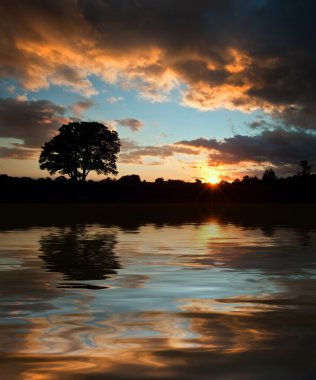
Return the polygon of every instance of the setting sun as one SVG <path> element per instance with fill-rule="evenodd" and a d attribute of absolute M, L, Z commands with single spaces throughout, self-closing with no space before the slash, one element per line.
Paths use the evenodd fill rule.
<path fill-rule="evenodd" d="M 221 180 L 220 176 L 217 173 L 217 172 L 206 167 L 203 167 L 201 171 L 201 176 L 205 182 L 209 183 L 213 185 L 218 184 Z"/>
<path fill-rule="evenodd" d="M 207 177 L 207 182 L 208 182 L 213 185 L 214 185 L 220 182 L 220 180 L 218 176 L 214 175 L 211 175 Z"/>

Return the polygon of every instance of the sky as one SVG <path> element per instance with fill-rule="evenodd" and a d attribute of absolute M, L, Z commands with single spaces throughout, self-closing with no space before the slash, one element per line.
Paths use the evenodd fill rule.
<path fill-rule="evenodd" d="M 266 168 L 273 168 L 279 176 L 293 175 L 299 170 L 298 163 L 304 159 L 316 165 L 316 2 L 311 0 L 68 0 L 3 0 L 0 5 L 0 173 L 14 176 L 47 177 L 49 172 L 39 170 L 38 159 L 42 145 L 58 133 L 58 128 L 72 121 L 98 121 L 117 131 L 122 144 L 117 163 L 119 175 L 139 174 L 142 180 L 152 181 L 156 178 L 211 181 L 225 180 L 230 181 L 248 175 L 261 175 Z M 91 179 L 105 178 L 94 174 Z"/>

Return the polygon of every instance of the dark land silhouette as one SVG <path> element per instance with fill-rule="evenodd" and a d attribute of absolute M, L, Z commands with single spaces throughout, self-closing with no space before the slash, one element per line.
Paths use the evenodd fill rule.
<path fill-rule="evenodd" d="M 31 202 L 35 203 L 52 202 L 71 203 L 75 202 L 110 203 L 191 203 L 272 202 L 316 202 L 316 174 L 299 174 L 284 178 L 277 178 L 272 172 L 265 172 L 261 179 L 246 176 L 231 183 L 223 181 L 219 184 L 213 185 L 199 181 L 193 183 L 179 180 L 164 180 L 160 178 L 153 182 L 142 181 L 138 175 L 124 176 L 117 180 L 107 179 L 97 181 L 75 182 L 62 176 L 54 180 L 50 178 L 43 179 L 33 179 L 26 177 L 11 177 L 4 174 L 0 176 L 0 202 Z"/>
<path fill-rule="evenodd" d="M 98 174 L 117 175 L 116 163 L 121 144 L 117 132 L 111 130 L 105 125 L 95 122 L 72 122 L 59 128 L 59 133 L 43 145 L 39 160 L 40 169 L 46 170 L 52 175 L 58 173 L 63 175 L 54 179 L 48 178 L 44 179 L 18 178 L 10 177 L 4 174 L 0 176 L 0 202 L 52 202 L 71 203 L 75 202 L 108 203 L 183 203 L 280 202 L 316 202 L 316 175 L 310 174 L 313 166 L 306 160 L 301 160 L 298 164 L 300 169 L 295 175 L 280 179 L 272 168 L 266 169 L 261 178 L 246 175 L 241 179 L 236 179 L 232 183 L 223 181 L 215 185 L 204 183 L 198 179 L 193 183 L 180 180 L 165 180 L 159 177 L 153 182 L 142 181 L 139 175 L 135 174 L 122 176 L 119 180 L 108 178 L 99 181 L 87 180 L 88 175 L 92 170 Z"/>

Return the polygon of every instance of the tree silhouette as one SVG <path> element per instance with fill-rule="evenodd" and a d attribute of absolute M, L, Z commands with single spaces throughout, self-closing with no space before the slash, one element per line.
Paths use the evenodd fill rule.
<path fill-rule="evenodd" d="M 272 168 L 270 168 L 265 170 L 262 177 L 262 181 L 266 183 L 272 183 L 277 179 L 277 175 L 276 174 Z"/>
<path fill-rule="evenodd" d="M 76 182 L 80 180 L 84 182 L 90 171 L 95 171 L 99 174 L 117 174 L 116 166 L 117 154 L 120 150 L 120 141 L 116 131 L 112 131 L 102 124 L 95 122 L 72 122 L 59 128 L 59 134 L 54 137 L 42 147 L 42 151 L 39 158 L 40 168 L 48 171 L 51 175 L 57 172 L 68 176 Z"/>
<path fill-rule="evenodd" d="M 307 160 L 303 160 L 301 161 L 300 161 L 299 165 L 302 169 L 302 171 L 297 174 L 304 176 L 309 175 L 313 166 L 312 164 L 309 164 Z"/>
<path fill-rule="evenodd" d="M 127 175 L 123 176 L 117 180 L 121 183 L 132 184 L 137 184 L 141 183 L 141 180 L 139 175 L 131 174 L 133 175 Z"/>

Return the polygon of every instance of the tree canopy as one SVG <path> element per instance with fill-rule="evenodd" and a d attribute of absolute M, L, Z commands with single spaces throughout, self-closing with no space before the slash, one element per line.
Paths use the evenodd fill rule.
<path fill-rule="evenodd" d="M 276 181 L 277 177 L 276 172 L 271 168 L 265 170 L 262 177 L 262 181 L 266 183 L 272 183 Z"/>
<path fill-rule="evenodd" d="M 117 155 L 120 150 L 120 141 L 117 132 L 108 129 L 108 127 L 96 122 L 72 122 L 59 128 L 59 134 L 43 145 L 39 160 L 40 168 L 48 171 L 51 175 L 57 172 L 64 175 L 67 175 L 76 182 L 79 180 L 84 182 L 90 171 L 95 171 L 99 174 L 111 174 L 116 175 L 118 172 L 116 166 Z"/>

